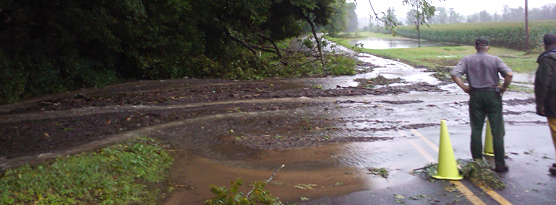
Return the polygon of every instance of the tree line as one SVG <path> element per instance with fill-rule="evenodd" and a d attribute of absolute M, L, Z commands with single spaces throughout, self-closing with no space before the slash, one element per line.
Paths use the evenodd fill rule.
<path fill-rule="evenodd" d="M 420 19 L 420 24 L 439 24 L 462 23 L 494 22 L 521 21 L 525 21 L 525 9 L 522 7 L 512 8 L 505 4 L 501 13 L 497 13 L 491 14 L 485 10 L 466 16 L 459 13 L 453 8 L 437 7 L 433 7 L 433 15 L 430 15 L 430 18 L 426 18 L 426 13 L 422 11 L 417 12 L 417 9 L 412 9 L 406 13 L 405 17 L 402 22 L 396 15 L 393 8 L 389 8 L 385 13 L 385 17 L 396 23 L 398 25 L 416 25 L 418 16 Z M 529 20 L 545 20 L 556 19 L 556 4 L 548 4 L 538 8 L 533 8 L 528 10 L 528 16 Z M 362 30 L 367 30 L 371 27 L 384 26 L 381 19 L 372 21 Z"/>
<path fill-rule="evenodd" d="M 491 14 L 486 11 L 482 11 L 471 15 L 466 18 L 466 22 L 470 23 L 485 22 L 493 22 L 516 21 L 525 21 L 525 9 L 522 7 L 514 8 L 504 5 L 504 7 L 501 14 L 495 13 L 491 15 Z M 556 4 L 549 4 L 543 6 L 539 8 L 528 9 L 528 20 L 545 20 L 556 19 Z"/>
<path fill-rule="evenodd" d="M 84 87 L 97 87 L 128 79 L 163 79 L 189 77 L 202 78 L 229 78 L 234 79 L 249 78 L 248 72 L 255 73 L 263 77 L 279 76 L 281 71 L 272 65 L 290 66 L 285 49 L 278 44 L 282 41 L 296 37 L 308 32 L 315 35 L 320 28 L 332 33 L 343 31 L 353 22 L 346 17 L 355 15 L 355 5 L 347 3 L 343 0 L 207 0 L 68 0 L 2 0 L 0 4 L 0 67 L 0 103 L 13 102 L 21 98 L 66 91 Z M 271 58 L 261 57 L 261 53 L 271 53 Z"/>

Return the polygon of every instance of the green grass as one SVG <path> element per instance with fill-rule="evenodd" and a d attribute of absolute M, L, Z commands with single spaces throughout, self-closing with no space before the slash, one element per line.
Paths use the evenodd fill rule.
<path fill-rule="evenodd" d="M 450 68 L 456 65 L 460 59 L 468 55 L 474 54 L 476 51 L 473 46 L 458 46 L 456 47 L 430 47 L 412 48 L 390 49 L 377 49 L 355 48 L 356 50 L 392 59 L 398 59 L 413 65 L 416 66 L 425 66 L 432 69 L 446 67 Z M 498 56 L 515 72 L 533 72 L 537 69 L 536 59 L 539 53 L 529 52 L 530 53 L 505 48 L 491 47 L 489 54 Z M 329 37 L 328 39 L 349 48 L 353 48 L 353 46 L 348 43 L 350 39 L 342 38 L 333 38 Z"/>
<path fill-rule="evenodd" d="M 19 168 L 8 170 L 0 176 L 0 204 L 156 204 L 168 189 L 165 178 L 173 160 L 154 140 L 146 139 L 140 139 L 112 146 L 90 153 L 85 153 L 59 158 L 52 162 L 31 166 L 27 165 Z"/>

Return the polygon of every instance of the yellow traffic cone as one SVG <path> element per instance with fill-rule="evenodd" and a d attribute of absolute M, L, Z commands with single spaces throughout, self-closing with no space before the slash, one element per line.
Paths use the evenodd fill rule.
<path fill-rule="evenodd" d="M 437 171 L 437 175 L 433 176 L 433 178 L 440 179 L 457 180 L 461 180 L 463 177 L 459 172 L 457 168 L 457 163 L 454 156 L 452 146 L 450 141 L 448 132 L 445 120 L 441 120 L 440 140 L 438 162 Z"/>
<path fill-rule="evenodd" d="M 494 156 L 493 145 L 493 141 L 491 127 L 488 119 L 486 120 L 487 128 L 486 126 L 485 136 L 484 149 L 483 154 L 487 156 Z"/>

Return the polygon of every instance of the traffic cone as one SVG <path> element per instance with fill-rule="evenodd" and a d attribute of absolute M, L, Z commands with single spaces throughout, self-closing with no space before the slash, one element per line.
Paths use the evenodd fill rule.
<path fill-rule="evenodd" d="M 440 179 L 457 180 L 461 180 L 463 177 L 459 172 L 457 168 L 457 163 L 454 156 L 452 146 L 450 141 L 448 132 L 445 120 L 441 120 L 440 140 L 437 171 L 437 175 L 434 175 L 433 178 Z"/>
<path fill-rule="evenodd" d="M 486 121 L 487 128 L 486 126 L 485 136 L 484 149 L 483 154 L 487 156 L 494 156 L 493 145 L 493 141 L 491 128 L 488 118 Z"/>

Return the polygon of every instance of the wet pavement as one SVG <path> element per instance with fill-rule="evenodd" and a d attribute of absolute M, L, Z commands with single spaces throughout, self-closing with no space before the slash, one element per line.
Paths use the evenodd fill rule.
<path fill-rule="evenodd" d="M 556 203 L 556 198 L 553 194 L 556 188 L 555 177 L 548 175 L 548 167 L 555 161 L 554 150 L 545 119 L 534 114 L 533 94 L 518 92 L 505 93 L 506 148 L 510 172 L 499 174 L 508 187 L 502 191 L 479 188 L 465 179 L 459 182 L 439 181 L 430 182 L 423 176 L 411 174 L 411 170 L 421 168 L 438 159 L 438 147 L 441 119 L 446 119 L 456 159 L 469 159 L 469 128 L 467 110 L 468 97 L 453 84 L 441 85 L 442 92 L 414 92 L 399 95 L 316 98 L 310 98 L 323 104 L 289 110 L 255 113 L 230 114 L 210 123 L 204 119 L 204 123 L 221 125 L 218 129 L 206 134 L 227 140 L 208 149 L 199 149 L 199 144 L 187 141 L 188 146 L 176 151 L 179 157 L 172 173 L 172 180 L 180 185 L 165 204 L 201 203 L 212 195 L 208 191 L 209 185 L 228 186 L 230 181 L 240 178 L 245 182 L 264 181 L 281 165 L 285 165 L 265 188 L 285 202 L 308 204 L 393 204 L 397 203 L 418 204 L 529 204 L 533 203 L 546 204 Z M 373 78 L 379 75 L 389 78 L 403 78 L 407 84 L 421 82 L 435 85 L 442 84 L 428 73 L 400 63 L 362 54 L 359 58 L 379 66 L 372 72 L 355 76 L 294 80 L 288 82 L 322 86 L 326 88 L 357 86 L 355 78 Z M 330 143 L 324 146 L 304 148 L 272 150 L 259 150 L 265 145 L 239 146 L 233 141 L 247 140 L 252 137 L 274 138 L 279 144 L 279 138 L 290 135 L 320 137 L 323 141 L 353 137 L 382 139 L 377 141 L 352 143 Z M 369 168 L 385 168 L 388 172 L 387 179 L 370 173 Z M 527 84 L 530 78 L 525 77 L 520 83 Z M 302 98 L 289 100 L 307 100 Z"/>
<path fill-rule="evenodd" d="M 298 108 L 294 110 L 256 113 L 236 113 L 220 117 L 214 121 L 203 119 L 203 124 L 218 124 L 223 126 L 203 134 L 228 139 L 207 149 L 201 147 L 203 142 L 186 141 L 191 137 L 184 136 L 185 148 L 176 151 L 179 157 L 171 179 L 185 189 L 177 189 L 166 204 L 199 203 L 210 196 L 208 185 L 213 184 L 219 186 L 228 186 L 230 181 L 240 177 L 246 182 L 266 180 L 276 168 L 285 165 L 266 188 L 285 202 L 301 202 L 312 199 L 304 203 L 324 204 L 390 204 L 400 200 L 409 203 L 427 203 L 431 202 L 450 203 L 471 203 L 447 182 L 429 182 L 421 176 L 410 175 L 411 170 L 423 167 L 439 156 L 418 135 L 423 136 L 438 146 L 440 119 L 446 119 L 455 155 L 457 159 L 469 159 L 469 127 L 467 117 L 466 95 L 448 91 L 441 93 L 416 93 L 387 96 L 368 96 L 314 99 L 328 103 L 319 106 Z M 549 166 L 554 160 L 553 148 L 545 120 L 531 112 L 533 104 L 505 106 L 506 116 L 506 150 L 509 154 L 510 173 L 500 175 L 509 188 L 498 192 L 508 201 L 518 204 L 533 196 L 541 203 L 556 202 L 555 198 L 551 195 L 556 187 L 554 177 L 547 175 Z M 318 136 L 328 140 L 345 137 L 392 138 L 373 142 L 338 143 L 317 147 L 263 151 L 235 145 L 232 139 L 269 136 L 276 139 L 287 135 Z M 497 204 L 488 195 L 470 183 L 463 181 L 486 204 Z M 370 174 L 369 168 L 387 168 L 389 175 L 387 179 Z M 505 99 L 527 99 L 531 94 L 519 93 L 506 93 Z M 288 122 L 284 116 L 300 116 L 301 120 Z M 169 128 L 173 133 L 168 134 L 175 136 L 176 128 Z M 180 123 L 180 129 L 190 129 L 184 125 Z M 205 127 L 193 122 L 193 127 Z M 395 196 L 406 196 L 404 201 Z M 427 150 L 427 156 L 418 150 Z M 392 104 L 387 102 L 410 102 Z M 415 125 L 426 125 L 422 129 Z M 415 196 L 418 200 L 408 199 Z M 274 121 L 270 126 L 267 121 Z M 159 130 L 156 135 L 164 133 Z"/>

